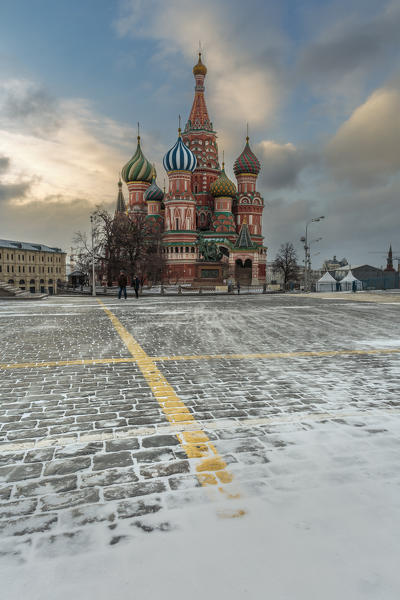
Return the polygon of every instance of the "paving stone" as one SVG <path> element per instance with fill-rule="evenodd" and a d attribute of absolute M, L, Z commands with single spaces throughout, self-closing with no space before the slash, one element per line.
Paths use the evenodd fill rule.
<path fill-rule="evenodd" d="M 139 449 L 139 442 L 137 438 L 124 438 L 122 439 L 114 440 L 106 442 L 105 447 L 107 452 L 116 452 L 124 450 L 134 450 Z"/>
<path fill-rule="evenodd" d="M 22 462 L 24 457 L 24 452 L 6 452 L 1 454 L 0 455 L 0 467 L 15 463 Z M 34 462 L 32 461 L 26 461 L 29 462 Z"/>
<path fill-rule="evenodd" d="M 91 464 L 91 457 L 79 457 L 75 458 L 55 461 L 47 464 L 44 471 L 44 476 L 55 475 L 64 475 L 74 473 L 81 470 L 88 468 Z"/>
<path fill-rule="evenodd" d="M 18 481 L 32 478 L 36 478 L 40 476 L 43 468 L 43 465 L 40 463 L 35 463 L 31 464 L 25 464 L 14 466 L 0 467 L 0 481 L 7 482 Z"/>
<path fill-rule="evenodd" d="M 88 524 L 97 523 L 106 521 L 112 523 L 116 520 L 116 514 L 113 506 L 109 503 L 105 504 L 97 504 L 85 505 L 70 509 L 70 510 L 67 509 L 60 513 L 59 519 L 61 527 L 72 528 L 81 527 Z"/>
<path fill-rule="evenodd" d="M 65 447 L 56 451 L 55 455 L 55 459 L 70 458 L 78 456 L 82 456 L 94 454 L 103 450 L 103 442 L 92 442 L 88 444 L 83 443 L 81 444 L 72 444 Z"/>
<path fill-rule="evenodd" d="M 83 473 L 81 476 L 81 487 L 96 486 L 103 487 L 115 484 L 129 483 L 138 481 L 138 477 L 133 469 L 109 469 L 92 473 Z"/>
<path fill-rule="evenodd" d="M 184 490 L 193 488 L 198 487 L 202 487 L 198 479 L 195 475 L 186 475 L 182 477 L 170 477 L 168 481 L 171 489 L 174 490 Z"/>
<path fill-rule="evenodd" d="M 155 436 L 144 437 L 142 441 L 142 445 L 144 448 L 159 447 L 170 446 L 174 446 L 179 444 L 178 438 L 174 435 L 157 435 Z"/>
<path fill-rule="evenodd" d="M 95 488 L 87 488 L 81 490 L 54 494 L 45 496 L 46 497 L 40 499 L 40 510 L 44 512 L 69 508 L 81 504 L 85 504 L 97 502 L 99 501 L 99 491 Z"/>
<path fill-rule="evenodd" d="M 140 468 L 140 475 L 147 479 L 158 477 L 165 477 L 176 474 L 181 473 L 187 473 L 190 469 L 188 461 L 174 461 L 174 462 L 163 464 L 158 463 L 153 465 L 144 466 Z"/>
<path fill-rule="evenodd" d="M 162 448 L 160 449 L 152 449 L 135 452 L 131 455 L 136 459 L 138 463 L 144 462 L 147 463 L 158 462 L 163 462 L 174 459 L 174 452 L 169 448 Z"/>
<path fill-rule="evenodd" d="M 32 515 L 12 520 L 0 521 L 0 531 L 3 536 L 23 535 L 47 531 L 54 527 L 58 518 L 56 514 L 51 514 L 49 515 Z"/>
<path fill-rule="evenodd" d="M 119 502 L 117 506 L 117 511 L 118 517 L 123 519 L 128 518 L 136 517 L 145 515 L 155 513 L 161 510 L 162 506 L 158 499 L 145 501 L 141 500 L 137 501 L 127 501 Z"/>
<path fill-rule="evenodd" d="M 37 499 L 28 499 L 15 502 L 11 502 L 4 505 L 0 504 L 0 519 L 18 516 L 26 514 L 33 513 L 35 510 L 38 502 Z"/>
<path fill-rule="evenodd" d="M 54 448 L 45 448 L 41 449 L 37 449 L 29 451 L 27 453 L 24 460 L 25 463 L 44 462 L 51 461 L 55 452 Z"/>
<path fill-rule="evenodd" d="M 95 455 L 93 459 L 93 471 L 116 467 L 122 467 L 131 466 L 133 463 L 132 457 L 130 452 L 108 452 L 110 453 Z"/>
<path fill-rule="evenodd" d="M 0 500 L 7 500 L 10 498 L 13 487 L 11 486 L 0 486 Z"/>
<path fill-rule="evenodd" d="M 43 478 L 34 482 L 23 484 L 17 484 L 15 491 L 15 497 L 22 497 L 39 496 L 47 494 L 52 494 L 58 492 L 64 492 L 73 490 L 77 488 L 77 476 L 67 476 L 65 477 Z"/>
<path fill-rule="evenodd" d="M 104 500 L 111 500 L 127 498 L 162 492 L 166 490 L 166 485 L 161 481 L 149 481 L 141 483 L 122 485 L 109 487 L 104 489 Z"/>

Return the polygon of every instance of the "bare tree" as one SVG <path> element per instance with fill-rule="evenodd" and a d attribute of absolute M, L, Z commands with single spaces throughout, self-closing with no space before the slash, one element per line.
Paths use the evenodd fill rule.
<path fill-rule="evenodd" d="M 275 258 L 272 268 L 273 272 L 278 272 L 283 276 L 285 290 L 287 288 L 289 281 L 297 281 L 298 275 L 297 255 L 292 243 L 288 242 L 282 244 Z"/>
<path fill-rule="evenodd" d="M 94 251 L 92 252 L 91 240 L 89 241 L 86 234 L 79 232 L 75 234 L 74 243 L 77 247 L 77 265 L 85 274 L 90 275 L 93 254 L 95 262 L 97 275 L 101 279 L 105 277 L 109 286 L 116 280 L 121 269 L 125 270 L 132 280 L 135 275 L 143 281 L 147 279 L 153 281 L 161 280 L 162 276 L 164 263 L 161 251 L 161 234 L 158 228 L 154 230 L 147 225 L 145 215 L 136 215 L 132 218 L 123 213 L 118 213 L 114 216 L 99 206 L 93 214 L 93 229 Z"/>

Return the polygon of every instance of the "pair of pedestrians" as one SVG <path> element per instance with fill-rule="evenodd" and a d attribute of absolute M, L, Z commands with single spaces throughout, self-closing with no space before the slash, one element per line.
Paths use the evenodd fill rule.
<path fill-rule="evenodd" d="M 119 288 L 118 295 L 118 299 L 120 299 L 123 294 L 126 301 L 127 297 L 127 277 L 124 271 L 121 271 L 119 277 L 118 282 Z M 134 277 L 132 283 L 135 293 L 136 298 L 139 298 L 140 281 L 138 277 Z"/>

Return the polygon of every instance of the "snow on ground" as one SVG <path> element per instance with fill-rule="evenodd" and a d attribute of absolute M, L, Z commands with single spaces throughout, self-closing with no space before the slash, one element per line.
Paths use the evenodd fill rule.
<path fill-rule="evenodd" d="M 400 534 L 400 354 L 400 329 L 397 306 L 291 298 L 239 297 L 220 299 L 152 299 L 123 303 L 110 299 L 107 304 L 150 356 L 218 354 L 226 352 L 320 352 L 321 356 L 265 359 L 163 361 L 157 365 L 226 461 L 234 482 L 220 486 L 199 487 L 193 468 L 172 434 L 182 430 L 168 423 L 157 407 L 145 381 L 133 363 L 2 371 L 0 450 L 0 480 L 0 575 L 2 596 L 8 600 L 137 599 L 199 600 L 205 598 L 296 600 L 397 600 L 400 596 L 399 544 Z M 0 362 L 129 356 L 96 302 L 74 298 L 68 301 L 55 299 L 28 307 L 7 303 L 8 318 L 0 319 Z M 324 352 L 342 350 L 389 350 L 385 353 L 326 356 Z M 25 468 L 26 479 L 17 480 L 17 472 Z M 71 485 L 66 491 L 56 486 L 61 483 Z M 140 506 L 154 509 L 133 512 Z"/>

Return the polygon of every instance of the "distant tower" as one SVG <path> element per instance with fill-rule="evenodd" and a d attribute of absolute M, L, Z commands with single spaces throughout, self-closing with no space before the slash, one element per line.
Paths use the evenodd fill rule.
<path fill-rule="evenodd" d="M 196 198 L 197 228 L 201 230 L 209 230 L 214 201 L 210 193 L 210 185 L 219 177 L 219 168 L 217 136 L 209 117 L 204 94 L 205 88 L 204 83 L 207 72 L 206 66 L 202 62 L 200 51 L 198 61 L 193 68 L 193 73 L 195 80 L 195 94 L 189 118 L 186 124 L 183 136 L 183 141 L 197 157 L 197 166 L 192 177 L 192 190 Z"/>
<path fill-rule="evenodd" d="M 245 217 L 253 242 L 262 244 L 262 216 L 264 205 L 263 199 L 260 194 L 256 189 L 257 178 L 260 170 L 260 162 L 252 151 L 249 144 L 249 136 L 247 136 L 244 150 L 236 160 L 233 168 L 238 184 L 238 198 L 236 208 L 236 215 L 237 231 L 239 232 Z"/>
<path fill-rule="evenodd" d="M 383 270 L 386 272 L 395 272 L 395 270 L 393 266 L 392 246 L 391 244 L 390 245 L 387 258 L 387 265 L 385 269 Z"/>
<path fill-rule="evenodd" d="M 235 162 L 233 168 L 238 184 L 238 191 L 236 203 L 234 207 L 234 213 L 236 220 L 236 228 L 239 235 L 231 260 L 231 270 L 234 257 L 236 261 L 235 278 L 241 280 L 239 265 L 243 264 L 244 269 L 251 269 L 251 283 L 256 284 L 264 283 L 266 275 L 266 249 L 263 245 L 262 226 L 262 219 L 264 204 L 263 198 L 256 189 L 257 178 L 260 171 L 260 162 L 252 151 L 249 144 L 249 136 L 247 135 L 244 149 Z"/>
<path fill-rule="evenodd" d="M 126 212 L 126 206 L 125 201 L 122 190 L 122 184 L 121 177 L 118 182 L 118 192 L 116 206 L 115 214 L 125 214 Z"/>
<path fill-rule="evenodd" d="M 152 181 L 153 166 L 144 156 L 141 148 L 140 139 L 140 134 L 137 137 L 137 148 L 135 153 L 122 169 L 122 178 L 127 185 L 129 192 L 129 205 L 128 209 L 129 213 L 147 215 L 147 207 L 144 197 L 144 193 Z"/>

